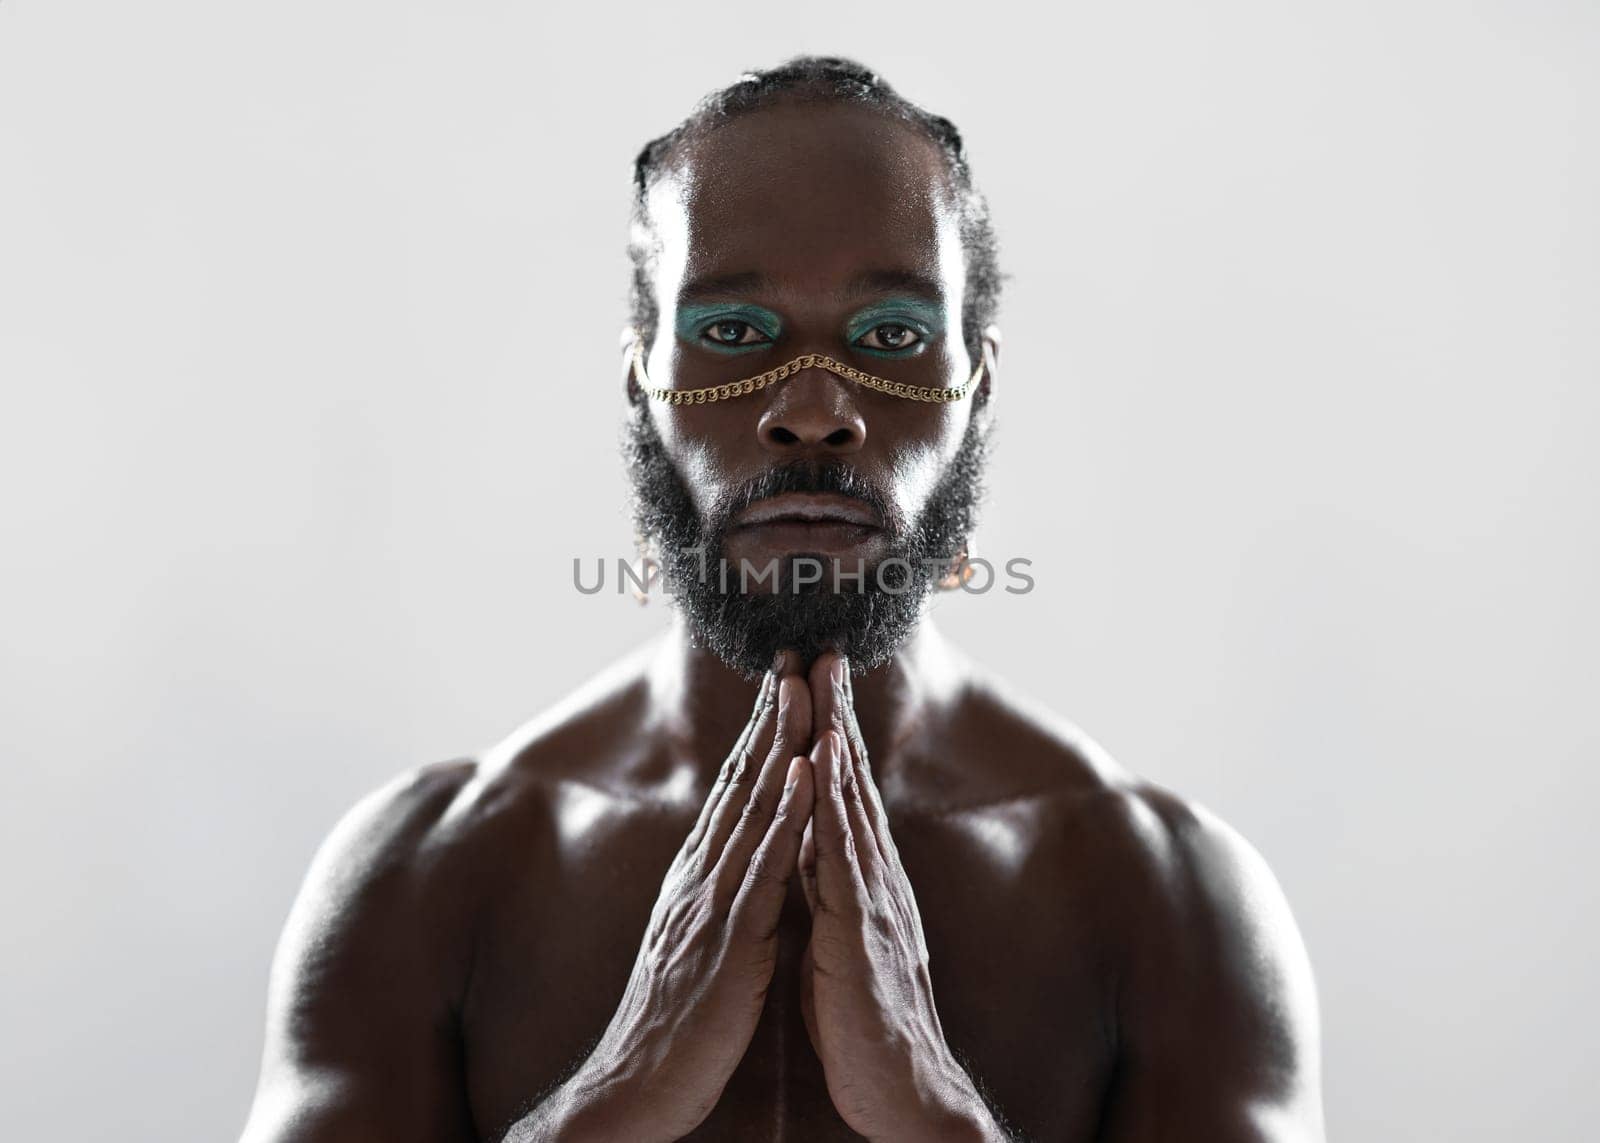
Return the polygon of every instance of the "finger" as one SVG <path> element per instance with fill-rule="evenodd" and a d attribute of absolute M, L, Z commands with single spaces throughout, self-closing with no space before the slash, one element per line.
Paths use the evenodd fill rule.
<path fill-rule="evenodd" d="M 810 818 L 814 787 L 810 762 L 806 757 L 797 754 L 791 760 L 778 806 L 766 834 L 750 861 L 730 915 L 732 926 L 752 940 L 770 940 L 776 932 L 789 881 L 795 870 L 806 824 Z"/>
<path fill-rule="evenodd" d="M 774 817 L 790 759 L 804 750 L 809 737 L 811 716 L 809 690 L 799 675 L 786 675 L 779 680 L 778 710 L 773 741 L 758 772 L 746 767 L 746 777 L 730 781 L 727 794 L 712 816 L 703 850 L 718 879 L 732 894 Z"/>
<path fill-rule="evenodd" d="M 842 788 L 848 822 L 852 837 L 856 840 L 855 850 L 863 882 L 873 899 L 881 896 L 887 860 L 876 842 L 865 806 L 859 767 L 851 751 L 847 747 L 843 754 Z"/>
<path fill-rule="evenodd" d="M 816 792 L 813 813 L 817 908 L 835 912 L 848 912 L 858 909 L 865 896 L 842 788 L 842 771 L 846 761 L 841 740 L 835 731 L 829 730 L 820 737 L 812 756 L 816 777 Z"/>
<path fill-rule="evenodd" d="M 774 688 L 778 677 L 770 670 L 764 674 L 750 717 L 713 783 L 681 851 L 686 854 L 694 851 L 699 845 L 714 811 L 721 799 L 730 778 L 738 767 L 739 760 L 744 754 L 757 734 L 763 721 L 776 713 Z"/>
<path fill-rule="evenodd" d="M 744 743 L 744 748 L 729 755 L 733 763 L 729 784 L 750 780 L 753 770 L 763 762 L 772 747 L 778 723 L 774 720 L 759 725 L 754 735 Z M 775 658 L 771 672 L 773 679 L 770 697 L 775 715 L 779 713 L 780 684 L 784 676 L 797 676 L 801 662 L 794 651 L 781 651 Z"/>
<path fill-rule="evenodd" d="M 802 886 L 809 911 L 814 913 L 816 906 L 816 887 L 814 821 L 814 815 L 806 822 L 798 863 Z M 815 778 L 812 786 L 815 788 Z"/>
<path fill-rule="evenodd" d="M 855 707 L 855 698 L 853 690 L 853 676 L 846 665 L 843 679 L 846 731 L 851 747 L 855 751 L 857 759 L 867 770 L 870 778 L 870 764 L 866 747 L 859 725 L 859 721 Z"/>
<path fill-rule="evenodd" d="M 779 689 L 782 676 L 798 673 L 802 662 L 793 650 L 784 650 L 775 656 L 763 706 L 759 702 L 751 723 L 725 761 L 703 806 L 695 835 L 695 844 L 700 851 L 705 849 L 706 835 L 724 804 L 732 797 L 736 808 L 746 799 L 756 767 L 765 759 L 775 739 L 779 716 Z M 701 871 L 714 866 L 719 851 L 715 849 L 701 855 Z"/>
<path fill-rule="evenodd" d="M 814 734 L 818 740 L 831 730 L 839 733 L 841 749 L 847 749 L 849 742 L 848 728 L 851 703 L 848 697 L 848 663 L 843 654 L 835 650 L 824 651 L 814 662 L 808 674 L 814 705 Z M 838 773 L 842 781 L 848 770 L 842 766 Z M 841 752 L 839 756 L 842 762 L 845 755 Z"/>
<path fill-rule="evenodd" d="M 844 688 L 845 666 L 843 655 L 831 650 L 819 655 L 807 673 L 814 705 L 815 733 L 818 738 L 830 728 L 845 733 L 846 726 L 843 708 L 848 705 Z"/>
<path fill-rule="evenodd" d="M 800 970 L 800 1006 L 803 1020 L 813 1049 L 820 1058 L 822 1054 L 822 1043 L 818 1033 L 815 1014 L 814 979 L 815 963 L 813 942 L 808 941 L 802 955 Z"/>
<path fill-rule="evenodd" d="M 862 795 L 862 804 L 883 862 L 880 890 L 903 911 L 906 923 L 914 934 L 921 959 L 926 962 L 929 955 L 919 909 L 912 886 L 901 859 L 889 825 L 886 811 L 869 763 L 854 704 L 852 677 L 847 673 L 845 677 L 846 694 L 849 699 L 848 722 L 851 729 L 852 753 L 857 787 Z"/>
<path fill-rule="evenodd" d="M 900 868 L 899 855 L 892 836 L 886 810 L 874 776 L 854 703 L 853 678 L 847 669 L 844 678 L 847 735 L 860 782 L 866 811 L 872 834 L 887 864 L 894 869 Z"/>

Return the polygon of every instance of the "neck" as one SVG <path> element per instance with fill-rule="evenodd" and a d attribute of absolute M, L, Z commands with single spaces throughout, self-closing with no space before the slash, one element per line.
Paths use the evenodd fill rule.
<path fill-rule="evenodd" d="M 709 783 L 733 746 L 754 705 L 760 680 L 744 680 L 710 651 L 694 644 L 681 614 L 674 613 L 672 626 L 659 644 L 649 667 L 650 704 L 656 724 Z M 887 663 L 853 679 L 856 715 L 876 774 L 880 779 L 894 764 L 894 744 L 955 692 L 962 670 L 961 659 L 926 613 Z"/>

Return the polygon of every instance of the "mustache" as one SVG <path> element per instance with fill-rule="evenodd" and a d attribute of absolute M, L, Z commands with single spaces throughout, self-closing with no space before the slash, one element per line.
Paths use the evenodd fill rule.
<path fill-rule="evenodd" d="M 717 513 L 718 523 L 717 531 L 721 532 L 734 517 L 758 501 L 787 493 L 834 493 L 861 500 L 875 511 L 881 520 L 892 524 L 895 518 L 887 499 L 872 482 L 855 469 L 841 462 L 825 463 L 796 460 L 769 469 L 735 489 L 722 510 Z"/>

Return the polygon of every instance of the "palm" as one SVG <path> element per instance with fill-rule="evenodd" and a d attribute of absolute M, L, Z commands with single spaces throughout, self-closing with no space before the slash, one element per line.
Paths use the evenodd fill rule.
<path fill-rule="evenodd" d="M 857 1132 L 875 1140 L 916 1139 L 957 1122 L 991 1135 L 994 1124 L 945 1040 L 933 996 L 928 951 L 914 893 L 890 831 L 886 811 L 871 774 L 846 675 L 837 657 L 823 656 L 813 666 L 810 678 L 816 726 L 828 727 L 812 746 L 815 792 L 812 817 L 799 846 L 799 871 L 812 916 L 812 934 L 802 961 L 801 1007 L 812 1045 L 822 1063 L 831 1099 L 846 1123 Z"/>

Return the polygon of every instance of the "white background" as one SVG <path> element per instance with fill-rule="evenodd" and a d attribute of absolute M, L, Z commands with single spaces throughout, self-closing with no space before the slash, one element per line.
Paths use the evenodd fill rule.
<path fill-rule="evenodd" d="M 1324 1006 L 1328 1124 L 1339 1141 L 1572 1140 L 1589 1137 L 1596 998 L 1596 680 L 1600 371 L 1596 9 L 1579 3 L 1239 5 L 663 5 L 74 3 L 0 2 L 0 521 L 4 544 L 0 654 L 0 1138 L 201 1141 L 234 1136 L 253 1092 L 271 947 L 314 846 L 351 801 L 402 768 L 483 747 L 661 626 L 662 609 L 571 590 L 571 558 L 629 552 L 616 442 L 630 160 L 706 91 L 801 50 L 853 54 L 963 129 L 998 223 L 1008 281 L 999 444 L 981 550 L 1035 560 L 1036 592 L 943 601 L 946 633 L 1096 735 L 1124 763 L 1210 806 L 1252 838 L 1280 876 L 1310 944 Z"/>

